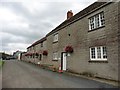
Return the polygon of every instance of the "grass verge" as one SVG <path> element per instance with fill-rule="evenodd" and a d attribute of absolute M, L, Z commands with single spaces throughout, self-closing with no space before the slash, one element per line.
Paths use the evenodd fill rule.
<path fill-rule="evenodd" d="M 4 62 L 5 61 L 0 60 L 0 67 L 3 66 Z"/>

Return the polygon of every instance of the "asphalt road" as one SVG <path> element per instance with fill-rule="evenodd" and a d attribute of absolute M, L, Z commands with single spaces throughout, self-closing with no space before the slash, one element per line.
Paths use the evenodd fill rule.
<path fill-rule="evenodd" d="M 19 61 L 15 61 L 11 60 L 13 61 L 6 61 L 2 69 L 2 88 L 113 88 L 113 86 L 106 84 L 95 81 L 82 78 L 78 77 L 71 76 L 66 74 L 62 74 L 55 72 L 50 71 L 48 70 L 42 69 L 39 67 L 29 63 Z"/>

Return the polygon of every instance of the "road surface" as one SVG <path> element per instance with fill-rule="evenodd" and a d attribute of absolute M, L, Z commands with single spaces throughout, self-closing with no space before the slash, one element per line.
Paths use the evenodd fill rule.
<path fill-rule="evenodd" d="M 2 69 L 2 88 L 112 88 L 113 86 L 106 84 L 95 81 L 82 78 L 79 77 L 75 77 L 70 75 L 57 73 L 58 72 L 53 72 L 45 69 L 41 69 L 41 68 L 32 64 L 20 61 L 15 61 L 11 60 L 13 61 L 5 61 L 5 63 Z"/>

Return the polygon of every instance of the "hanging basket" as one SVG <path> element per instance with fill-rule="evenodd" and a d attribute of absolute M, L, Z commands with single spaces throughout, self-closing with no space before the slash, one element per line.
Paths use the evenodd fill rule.
<path fill-rule="evenodd" d="M 29 53 L 26 53 L 25 56 L 29 56 Z"/>
<path fill-rule="evenodd" d="M 42 54 L 46 56 L 48 55 L 48 51 L 46 50 L 44 50 Z"/>
<path fill-rule="evenodd" d="M 30 53 L 30 56 L 32 56 L 32 53 Z"/>
<path fill-rule="evenodd" d="M 69 53 L 73 53 L 73 47 L 69 45 L 65 47 L 65 52 Z"/>

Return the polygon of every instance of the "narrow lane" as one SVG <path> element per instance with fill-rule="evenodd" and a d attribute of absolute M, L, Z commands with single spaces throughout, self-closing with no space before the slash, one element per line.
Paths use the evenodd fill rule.
<path fill-rule="evenodd" d="M 71 75 L 60 74 L 56 72 L 53 72 L 48 70 L 42 69 L 39 67 L 25 62 L 17 61 L 6 61 L 3 68 L 1 69 L 3 69 L 2 76 L 2 87 L 5 88 L 112 88 L 113 86 L 106 84 L 91 80 L 81 78 L 77 77 L 69 76 Z"/>

